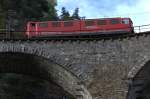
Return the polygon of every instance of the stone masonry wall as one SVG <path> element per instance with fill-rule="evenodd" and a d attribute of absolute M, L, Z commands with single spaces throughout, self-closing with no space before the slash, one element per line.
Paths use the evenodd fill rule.
<path fill-rule="evenodd" d="M 92 99 L 126 99 L 128 91 L 128 79 L 129 79 L 135 76 L 138 71 L 143 67 L 146 62 L 150 60 L 150 46 L 149 41 L 150 43 L 150 37 L 148 36 L 144 36 L 143 34 L 143 36 L 127 38 L 122 39 L 110 40 L 88 41 L 63 41 L 65 42 L 59 41 L 47 41 L 39 42 L 31 41 L 17 42 L 19 41 L 13 42 L 8 41 L 6 42 L 0 42 L 0 52 L 19 52 L 30 53 L 50 59 L 59 64 L 64 68 L 69 71 L 79 79 L 82 83 L 88 90 L 92 96 Z"/>

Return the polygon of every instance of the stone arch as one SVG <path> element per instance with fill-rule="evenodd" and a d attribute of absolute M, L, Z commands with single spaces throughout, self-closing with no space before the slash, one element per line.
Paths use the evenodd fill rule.
<path fill-rule="evenodd" d="M 48 67 L 45 68 L 49 71 L 48 73 L 50 77 L 54 82 L 60 86 L 66 91 L 72 95 L 77 99 L 92 99 L 92 97 L 86 88 L 75 75 L 62 66 L 61 65 L 63 64 L 56 63 L 59 61 L 57 57 L 56 56 L 54 61 L 53 56 L 50 55 L 48 51 L 47 51 L 43 48 L 38 47 L 34 47 L 23 44 L 18 44 L 20 43 L 16 44 L 11 43 L 7 42 L 9 43 L 3 44 L 0 46 L 0 53 L 21 53 L 33 55 L 40 57 L 41 57 L 52 62 L 53 64 L 52 66 L 48 68 Z M 46 60 L 45 62 L 47 62 Z"/>
<path fill-rule="evenodd" d="M 135 77 L 137 73 L 141 70 L 150 59 L 150 58 L 144 58 L 139 62 L 141 63 L 132 67 L 128 74 L 128 79 L 131 79 Z"/>
<path fill-rule="evenodd" d="M 139 67 L 136 69 L 135 70 L 137 71 L 132 71 L 134 75 L 130 76 L 131 78 L 129 80 L 129 86 L 128 99 L 144 99 L 142 98 L 147 99 L 149 99 L 150 97 L 150 89 L 149 91 L 150 85 L 150 60 L 148 61 L 142 64 L 144 64 L 144 65 Z"/>

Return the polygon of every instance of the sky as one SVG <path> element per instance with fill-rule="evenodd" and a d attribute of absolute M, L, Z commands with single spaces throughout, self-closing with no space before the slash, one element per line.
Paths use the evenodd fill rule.
<path fill-rule="evenodd" d="M 134 26 L 137 26 L 150 24 L 150 0 L 57 0 L 57 4 L 58 4 L 56 8 L 58 11 L 59 16 L 61 12 L 61 8 L 64 7 L 71 13 L 73 13 L 74 9 L 78 7 L 79 9 L 79 15 L 84 17 L 84 16 L 89 19 L 94 18 L 105 18 L 110 17 L 108 18 L 115 17 L 130 17 L 132 20 L 134 24 Z M 146 28 L 148 27 L 143 27 Z"/>

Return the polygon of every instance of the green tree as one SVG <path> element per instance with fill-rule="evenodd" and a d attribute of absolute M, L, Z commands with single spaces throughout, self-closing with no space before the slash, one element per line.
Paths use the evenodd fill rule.
<path fill-rule="evenodd" d="M 8 12 L 6 11 L 12 10 L 16 12 L 18 14 L 16 15 L 24 18 L 38 18 L 43 16 L 45 15 L 43 14 L 48 12 L 48 4 L 46 0 L 0 0 L 1 4 L 0 2 L 0 6 L 1 6 L 3 11 Z"/>
<path fill-rule="evenodd" d="M 76 8 L 72 16 L 73 19 L 80 19 L 79 12 L 79 8 Z"/>
<path fill-rule="evenodd" d="M 61 20 L 71 20 L 72 19 L 69 13 L 64 6 L 63 8 L 62 6 L 62 11 L 60 17 Z"/>
<path fill-rule="evenodd" d="M 58 17 L 57 12 L 54 6 L 50 4 L 49 6 L 48 17 L 49 20 L 58 20 Z"/>
<path fill-rule="evenodd" d="M 43 19 L 52 20 L 56 20 L 57 16 L 55 8 L 56 4 L 55 0 L 53 0 L 53 2 L 50 1 L 52 0 L 0 0 L 0 8 L 3 13 L 3 15 L 0 15 L 0 21 L 5 25 L 1 25 L 0 23 L 0 27 L 3 27 L 10 31 L 25 31 L 26 23 L 29 21 L 38 21 L 43 18 Z M 24 32 L 20 33 L 15 32 L 15 33 L 11 35 L 14 35 L 16 37 L 22 37 L 24 36 Z"/>
<path fill-rule="evenodd" d="M 46 21 L 51 20 L 51 21 L 55 20 L 55 21 L 59 19 L 57 13 L 57 9 L 56 11 L 55 6 L 57 6 L 57 4 L 56 0 L 47 0 L 48 2 L 48 13 L 45 13 L 45 16 L 40 19 L 42 21 Z"/>
<path fill-rule="evenodd" d="M 5 18 L 4 14 L 5 16 L 4 11 L 3 13 L 1 9 L 0 12 L 0 32 L 2 28 L 3 30 L 5 27 L 5 23 L 4 25 L 5 22 Z"/>
<path fill-rule="evenodd" d="M 50 20 L 56 20 L 57 18 L 57 14 L 55 9 L 56 3 L 57 2 L 53 2 L 53 3 L 49 1 L 49 2 L 46 0 L 0 0 L 0 8 L 1 8 L 4 13 L 5 11 L 5 16 L 10 16 L 8 12 L 11 10 L 12 11 L 16 13 L 13 17 L 11 17 L 11 19 L 15 20 L 14 22 L 16 23 L 11 22 L 12 26 L 16 25 L 15 26 L 16 28 L 20 30 L 24 29 L 25 25 L 26 22 L 31 20 L 35 21 L 38 20 L 38 21 L 43 18 L 43 19 L 46 18 Z M 7 17 L 6 20 L 10 20 L 10 18 L 10 17 Z M 8 25 L 8 21 L 6 21 L 7 23 Z"/>
<path fill-rule="evenodd" d="M 5 28 L 5 23 L 4 25 L 5 21 L 5 15 L 2 9 L 2 6 L 0 4 L 0 29 L 3 29 Z M 2 30 L 0 30 L 0 31 L 1 31 Z"/>
<path fill-rule="evenodd" d="M 59 19 L 57 13 L 57 12 L 55 8 L 55 6 L 58 4 L 51 2 L 49 2 L 48 9 L 49 7 L 48 13 L 45 15 L 46 16 L 41 19 L 44 21 L 51 20 L 51 21 L 55 20 L 55 21 Z"/>

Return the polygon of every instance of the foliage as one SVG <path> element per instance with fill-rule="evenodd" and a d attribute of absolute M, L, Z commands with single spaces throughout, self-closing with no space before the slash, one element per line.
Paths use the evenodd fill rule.
<path fill-rule="evenodd" d="M 80 19 L 79 12 L 79 8 L 76 8 L 72 16 L 73 19 Z"/>
<path fill-rule="evenodd" d="M 16 12 L 17 16 L 19 16 L 25 18 L 38 18 L 44 16 L 44 13 L 48 12 L 48 4 L 46 0 L 0 0 L 1 4 L 0 2 L 0 5 L 3 11 L 8 12 L 10 10 L 14 10 L 12 11 Z"/>
<path fill-rule="evenodd" d="M 77 8 L 75 9 L 73 15 L 72 13 L 72 17 L 70 14 L 66 9 L 65 7 L 62 7 L 62 9 L 60 17 L 61 20 L 67 20 L 80 19 L 79 12 L 79 8 Z"/>
<path fill-rule="evenodd" d="M 4 26 L 5 20 L 5 16 L 1 14 L 0 15 L 0 29 L 1 29 L 5 28 L 5 24 Z"/>
<path fill-rule="evenodd" d="M 60 18 L 62 20 L 70 20 L 71 18 L 69 13 L 64 6 L 63 8 L 62 6 Z"/>
<path fill-rule="evenodd" d="M 4 13 L 6 24 L 6 28 L 8 29 L 8 26 L 12 26 L 9 29 L 14 30 L 22 30 L 26 29 L 24 28 L 27 21 L 35 21 L 39 20 L 38 21 L 43 19 L 46 20 L 58 20 L 57 15 L 55 7 L 56 6 L 56 2 L 51 2 L 51 0 L 49 2 L 46 0 L 0 0 L 0 8 Z M 0 20 L 2 23 L 1 19 L 4 19 L 0 17 Z"/>
<path fill-rule="evenodd" d="M 48 17 L 49 20 L 58 20 L 57 13 L 57 12 L 54 6 L 50 4 L 49 4 Z"/>
<path fill-rule="evenodd" d="M 5 13 L 4 15 L 1 7 L 0 5 L 0 29 L 5 28 L 4 24 L 5 22 L 5 15 L 4 17 Z"/>
<path fill-rule="evenodd" d="M 8 26 L 12 26 L 8 29 L 15 30 L 22 30 L 26 29 L 24 28 L 27 21 L 40 21 L 57 20 L 67 20 L 80 19 L 79 14 L 79 8 L 77 8 L 75 9 L 73 14 L 71 16 L 69 12 L 69 10 L 68 12 L 64 6 L 62 9 L 62 11 L 59 19 L 55 7 L 57 5 L 56 0 L 0 0 L 0 13 L 2 10 L 3 14 L 4 15 L 0 15 L 0 23 L 4 23 L 2 24 L 0 24 L 0 28 L 3 27 L 9 28 L 8 27 Z M 5 22 L 5 26 L 4 24 Z"/>
<path fill-rule="evenodd" d="M 51 2 L 50 4 L 49 2 L 48 9 L 49 7 L 47 15 L 44 15 L 46 16 L 40 19 L 42 21 L 52 20 L 50 21 L 54 20 L 58 20 L 58 17 L 56 9 L 55 10 L 56 3 Z"/>

